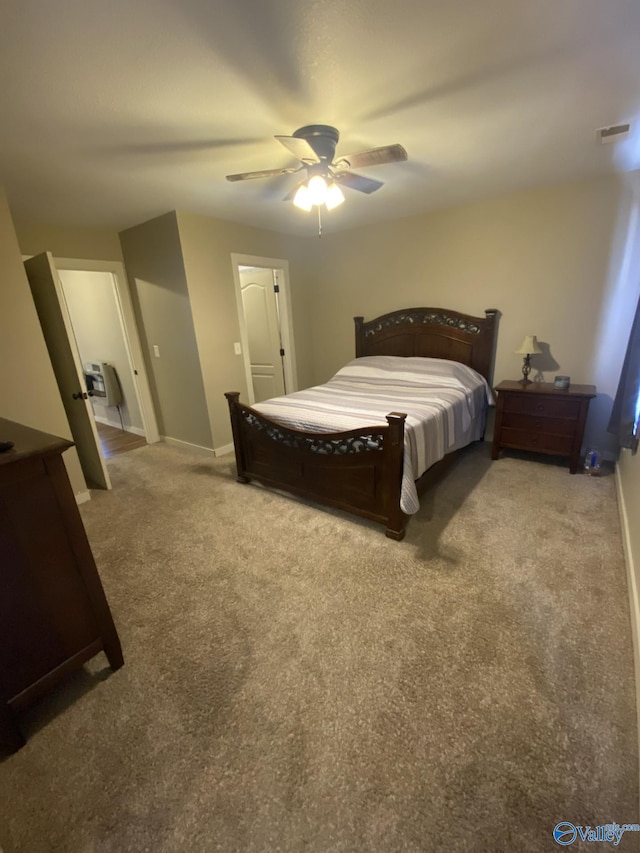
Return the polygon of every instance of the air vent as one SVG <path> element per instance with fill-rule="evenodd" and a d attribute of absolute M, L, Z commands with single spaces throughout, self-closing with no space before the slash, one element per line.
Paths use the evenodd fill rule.
<path fill-rule="evenodd" d="M 629 134 L 630 128 L 630 124 L 627 123 L 598 129 L 597 131 L 597 135 L 601 143 L 605 144 L 617 141 Z"/>

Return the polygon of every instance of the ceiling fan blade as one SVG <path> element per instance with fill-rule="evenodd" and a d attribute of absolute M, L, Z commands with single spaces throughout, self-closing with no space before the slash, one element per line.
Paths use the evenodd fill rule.
<path fill-rule="evenodd" d="M 227 180 L 232 182 L 248 180 L 271 177 L 282 175 L 296 173 L 299 169 L 288 168 L 290 169 L 276 169 L 256 171 L 225 176 Z"/>
<path fill-rule="evenodd" d="M 284 146 L 299 160 L 306 164 L 314 164 L 320 162 L 320 158 L 308 141 L 301 137 L 277 135 L 274 137 Z"/>
<path fill-rule="evenodd" d="M 374 192 L 383 186 L 383 182 L 365 177 L 348 171 L 345 171 L 334 174 L 334 179 L 336 183 L 341 184 L 352 189 L 369 194 Z"/>
<path fill-rule="evenodd" d="M 340 156 L 336 162 L 337 166 L 345 166 L 348 168 L 358 168 L 382 165 L 389 163 L 407 161 L 407 152 L 399 143 L 367 150 L 354 154 Z"/>

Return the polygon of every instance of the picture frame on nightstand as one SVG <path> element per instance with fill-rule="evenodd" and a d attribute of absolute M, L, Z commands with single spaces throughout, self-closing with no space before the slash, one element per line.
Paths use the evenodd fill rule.
<path fill-rule="evenodd" d="M 557 375 L 554 380 L 554 388 L 564 390 L 570 387 L 570 377 L 562 375 Z"/>

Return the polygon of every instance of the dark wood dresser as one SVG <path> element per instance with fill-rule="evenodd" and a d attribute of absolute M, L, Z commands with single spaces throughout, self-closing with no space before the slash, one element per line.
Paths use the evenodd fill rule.
<path fill-rule="evenodd" d="M 497 459 L 502 448 L 511 448 L 570 458 L 570 473 L 575 474 L 580 462 L 580 452 L 590 400 L 596 396 L 596 387 L 591 385 L 571 385 L 566 389 L 556 389 L 553 384 L 532 382 L 524 386 L 518 381 L 507 380 L 500 383 L 495 390 L 498 396 L 492 453 L 492 459 Z"/>
<path fill-rule="evenodd" d="M 0 745 L 11 752 L 23 745 L 24 739 L 18 727 L 16 713 L 99 652 L 104 650 L 113 671 L 124 664 L 119 640 L 62 458 L 63 451 L 72 446 L 71 442 L 0 418 L 0 441 L 14 441 L 14 448 L 0 454 Z"/>

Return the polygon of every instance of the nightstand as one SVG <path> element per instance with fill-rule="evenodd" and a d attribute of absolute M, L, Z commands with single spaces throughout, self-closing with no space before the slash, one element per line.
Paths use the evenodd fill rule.
<path fill-rule="evenodd" d="M 500 383 L 495 390 L 498 396 L 492 452 L 492 459 L 497 459 L 502 448 L 510 448 L 558 456 L 568 456 L 570 461 L 570 473 L 575 474 L 579 466 L 582 441 L 590 400 L 596 396 L 596 387 L 591 385 L 571 385 L 566 389 L 556 389 L 553 384 L 532 382 L 524 386 L 518 381 L 507 380 Z"/>

